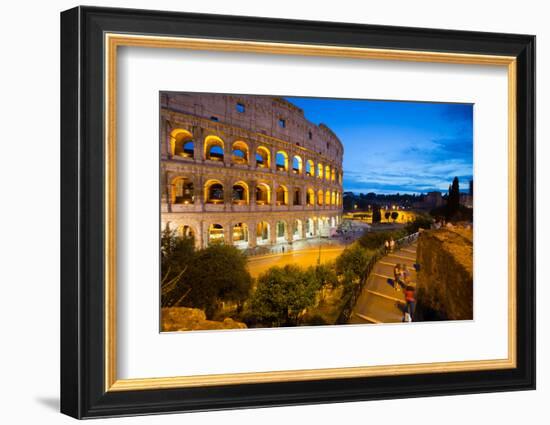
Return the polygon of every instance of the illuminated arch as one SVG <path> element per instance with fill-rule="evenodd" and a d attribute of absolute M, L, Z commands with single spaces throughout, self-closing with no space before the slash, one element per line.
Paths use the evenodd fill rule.
<path fill-rule="evenodd" d="M 287 230 L 287 226 L 288 226 L 287 222 L 283 220 L 279 220 L 276 224 L 276 237 L 278 242 L 283 242 L 286 236 Z"/>
<path fill-rule="evenodd" d="M 329 165 L 326 165 L 325 168 L 325 176 L 326 180 L 330 180 L 331 174 L 331 169 Z"/>
<path fill-rule="evenodd" d="M 181 237 L 182 238 L 194 238 L 195 234 L 194 230 L 191 226 L 187 225 L 181 225 L 177 228 L 176 232 L 177 236 Z"/>
<path fill-rule="evenodd" d="M 276 190 L 276 205 L 288 205 L 288 191 L 287 187 L 283 185 L 279 185 L 277 189 Z"/>
<path fill-rule="evenodd" d="M 288 154 L 284 151 L 281 150 L 276 153 L 276 169 L 279 171 L 288 171 Z"/>
<path fill-rule="evenodd" d="M 232 146 L 232 162 L 236 164 L 247 164 L 249 157 L 249 148 L 246 142 L 242 141 L 235 141 Z"/>
<path fill-rule="evenodd" d="M 224 202 L 224 187 L 222 183 L 218 180 L 208 180 L 205 184 L 204 188 L 205 200 L 206 203 L 216 204 L 220 204 Z"/>
<path fill-rule="evenodd" d="M 300 187 L 295 187 L 293 193 L 293 205 L 301 205 L 302 203 L 302 192 Z"/>
<path fill-rule="evenodd" d="M 305 223 L 306 227 L 306 237 L 312 237 L 315 235 L 314 220 L 313 218 L 308 218 Z"/>
<path fill-rule="evenodd" d="M 321 206 L 323 205 L 324 195 L 322 190 L 318 190 L 317 197 L 317 203 L 320 207 Z"/>
<path fill-rule="evenodd" d="M 270 239 L 270 228 L 269 223 L 268 223 L 264 221 L 259 221 L 256 226 L 257 244 L 260 245 L 268 244 Z"/>
<path fill-rule="evenodd" d="M 294 222 L 293 231 L 293 240 L 298 240 L 302 239 L 303 231 L 303 225 L 302 220 L 298 219 L 297 218 Z"/>
<path fill-rule="evenodd" d="M 189 178 L 181 177 L 175 177 L 172 181 L 170 187 L 171 188 L 170 195 L 170 200 L 172 204 L 194 204 L 194 187 L 193 183 Z"/>
<path fill-rule="evenodd" d="M 265 183 L 258 183 L 256 186 L 256 204 L 259 205 L 267 205 L 271 204 L 271 189 L 269 185 Z"/>
<path fill-rule="evenodd" d="M 307 160 L 306 163 L 306 175 L 311 177 L 314 176 L 315 172 L 314 162 L 311 160 Z"/>
<path fill-rule="evenodd" d="M 209 244 L 218 243 L 224 243 L 225 236 L 224 233 L 224 229 L 222 225 L 220 224 L 212 224 L 209 226 L 208 235 L 208 242 Z"/>
<path fill-rule="evenodd" d="M 331 174 L 331 182 L 335 182 L 336 178 L 336 170 L 333 168 L 332 167 Z"/>
<path fill-rule="evenodd" d="M 331 201 L 331 205 L 335 206 L 336 204 L 337 206 L 336 201 L 336 192 L 334 191 L 332 192 Z"/>
<path fill-rule="evenodd" d="M 331 195 L 330 191 L 327 190 L 325 193 L 325 205 L 329 206 L 331 202 Z"/>
<path fill-rule="evenodd" d="M 323 165 L 322 163 L 318 163 L 317 166 L 317 177 L 321 179 L 322 179 L 323 175 Z"/>
<path fill-rule="evenodd" d="M 303 169 L 303 164 L 302 159 L 300 156 L 296 155 L 293 157 L 293 161 L 292 170 L 294 174 L 301 174 Z"/>
<path fill-rule="evenodd" d="M 210 135 L 205 138 L 204 149 L 204 155 L 205 159 L 215 161 L 224 161 L 224 141 L 219 137 L 214 135 Z"/>
<path fill-rule="evenodd" d="M 248 227 L 246 223 L 236 223 L 233 227 L 232 232 L 232 236 L 233 244 L 237 246 L 247 246 L 249 239 L 249 232 Z"/>
<path fill-rule="evenodd" d="M 263 146 L 261 146 L 257 148 L 255 157 L 256 161 L 256 166 L 259 168 L 270 168 L 270 153 L 269 149 Z"/>
<path fill-rule="evenodd" d="M 170 136 L 170 150 L 172 156 L 180 156 L 188 158 L 194 158 L 194 144 L 193 137 L 192 133 L 186 130 L 178 128 L 171 131 Z"/>
<path fill-rule="evenodd" d="M 239 205 L 249 205 L 249 191 L 248 186 L 244 181 L 239 181 L 234 183 L 232 187 L 232 203 Z"/>
<path fill-rule="evenodd" d="M 314 206 L 315 204 L 315 193 L 313 189 L 309 188 L 308 187 L 306 194 L 306 205 L 310 206 Z"/>

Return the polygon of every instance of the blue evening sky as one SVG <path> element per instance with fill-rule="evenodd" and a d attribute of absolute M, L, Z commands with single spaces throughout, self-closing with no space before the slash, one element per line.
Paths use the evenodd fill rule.
<path fill-rule="evenodd" d="M 332 99 L 286 97 L 288 101 L 303 109 L 307 119 L 315 124 L 323 123 L 331 128 L 344 144 L 344 190 L 359 193 L 425 193 L 429 191 L 446 191 L 453 178 L 458 176 L 461 191 L 466 191 L 473 174 L 473 105 L 465 104 Z"/>

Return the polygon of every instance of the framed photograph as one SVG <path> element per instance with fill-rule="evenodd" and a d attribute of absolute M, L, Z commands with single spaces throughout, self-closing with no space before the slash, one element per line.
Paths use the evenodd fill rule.
<path fill-rule="evenodd" d="M 535 389 L 535 233 L 534 36 L 86 7 L 78 7 L 61 13 L 61 188 L 62 192 L 61 371 L 61 412 L 79 418 Z"/>

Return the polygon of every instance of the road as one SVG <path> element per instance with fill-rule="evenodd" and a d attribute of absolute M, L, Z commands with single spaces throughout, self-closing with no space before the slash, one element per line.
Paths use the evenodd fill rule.
<path fill-rule="evenodd" d="M 319 257 L 319 247 L 310 249 L 293 251 L 283 254 L 270 254 L 265 256 L 251 257 L 248 261 L 248 268 L 251 275 L 255 277 L 264 272 L 271 267 L 276 266 L 284 266 L 288 264 L 293 264 L 305 267 L 316 265 Z M 345 248 L 344 244 L 341 246 L 337 246 L 321 247 L 321 263 L 325 263 L 334 260 Z"/>
<path fill-rule="evenodd" d="M 384 323 L 401 322 L 403 317 L 403 311 L 405 304 L 404 294 L 402 290 L 397 291 L 392 287 L 388 281 L 389 278 L 393 279 L 393 269 L 396 263 L 405 264 L 410 272 L 410 285 L 416 286 L 416 273 L 413 265 L 416 263 L 416 252 L 417 244 L 416 242 L 385 256 L 376 263 L 372 272 L 363 290 L 358 299 L 349 321 L 349 323 Z"/>

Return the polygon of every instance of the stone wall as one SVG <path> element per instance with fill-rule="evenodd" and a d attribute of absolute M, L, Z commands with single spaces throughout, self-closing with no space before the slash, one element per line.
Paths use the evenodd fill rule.
<path fill-rule="evenodd" d="M 247 328 L 246 324 L 235 321 L 230 318 L 226 318 L 222 321 L 217 321 L 207 320 L 204 311 L 199 309 L 183 307 L 170 307 L 168 308 L 162 308 L 161 312 L 162 322 L 162 332 L 169 332 L 179 331 L 200 330 L 235 329 L 242 329 Z"/>
<path fill-rule="evenodd" d="M 419 311 L 422 315 L 424 320 L 440 319 L 445 320 L 473 320 L 473 235 L 471 229 L 455 229 L 430 230 L 422 232 L 418 240 L 417 261 L 421 267 L 417 277 L 417 296 Z"/>

